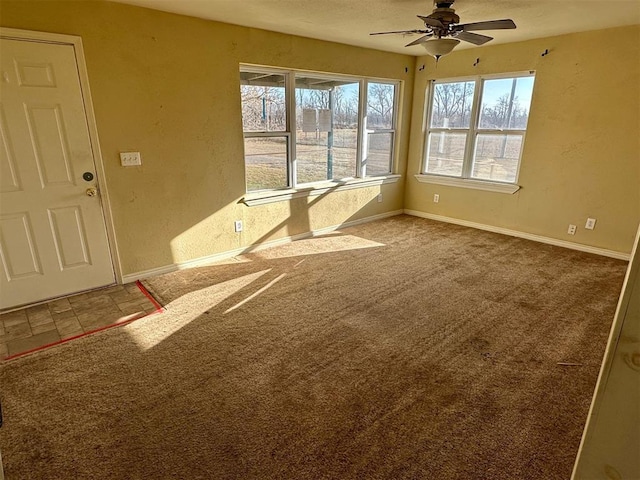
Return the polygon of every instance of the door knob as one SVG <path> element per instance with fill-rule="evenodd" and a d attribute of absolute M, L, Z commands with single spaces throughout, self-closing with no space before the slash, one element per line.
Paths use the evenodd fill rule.
<path fill-rule="evenodd" d="M 98 192 L 96 188 L 92 187 L 88 188 L 87 187 L 86 194 L 87 196 L 92 197 L 96 196 Z"/>

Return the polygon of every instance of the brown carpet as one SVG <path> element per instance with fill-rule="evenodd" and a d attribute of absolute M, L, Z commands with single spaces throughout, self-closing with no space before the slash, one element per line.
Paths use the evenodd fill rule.
<path fill-rule="evenodd" d="M 220 265 L 186 270 L 144 282 L 168 309 L 165 313 L 3 364 L 0 373 L 4 425 L 0 429 L 0 443 L 7 479 L 569 479 L 626 267 L 626 262 L 408 216 L 401 216 L 251 254 Z"/>

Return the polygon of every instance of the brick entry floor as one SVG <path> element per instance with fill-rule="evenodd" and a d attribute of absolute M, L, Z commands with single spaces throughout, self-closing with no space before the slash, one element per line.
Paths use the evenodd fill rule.
<path fill-rule="evenodd" d="M 136 283 L 112 286 L 59 299 L 22 309 L 0 314 L 0 360 L 47 345 L 103 328 L 107 326 L 128 321 L 158 311 L 157 307 L 140 289 Z"/>

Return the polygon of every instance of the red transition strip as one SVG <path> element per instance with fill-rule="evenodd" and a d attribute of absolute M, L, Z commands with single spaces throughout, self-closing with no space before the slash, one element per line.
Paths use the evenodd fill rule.
<path fill-rule="evenodd" d="M 123 326 L 150 315 L 161 313 L 165 310 L 164 309 L 147 290 L 139 280 L 136 281 L 136 285 L 145 296 L 146 296 L 156 309 L 154 312 L 150 313 L 141 314 L 128 319 L 105 326 L 71 337 L 67 338 L 47 344 L 0 359 L 0 361 L 9 361 L 21 357 L 58 345 L 102 331 L 116 327 Z"/>
<path fill-rule="evenodd" d="M 141 282 L 142 281 L 138 280 L 137 279 L 136 284 L 143 294 L 149 299 L 156 309 L 155 313 L 160 313 L 163 311 L 163 307 L 160 304 L 148 291 Z"/>

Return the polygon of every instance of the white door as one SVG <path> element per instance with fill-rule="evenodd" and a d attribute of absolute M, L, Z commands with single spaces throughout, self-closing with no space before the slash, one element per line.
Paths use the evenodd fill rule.
<path fill-rule="evenodd" d="M 0 81 L 0 254 L 3 270 L 0 274 L 0 308 L 7 308 L 114 283 L 114 275 L 100 198 L 97 190 L 96 173 L 73 46 L 25 41 L 0 39 L 1 76 Z"/>

